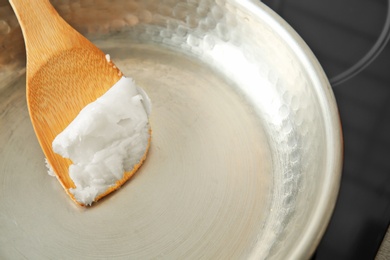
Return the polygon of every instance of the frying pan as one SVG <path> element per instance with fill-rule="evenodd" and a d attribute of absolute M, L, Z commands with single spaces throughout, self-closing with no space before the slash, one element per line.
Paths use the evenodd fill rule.
<path fill-rule="evenodd" d="M 86 0 L 74 1 L 58 0 L 52 2 L 64 19 L 111 56 L 118 67 L 147 91 L 153 103 L 151 122 L 153 133 L 151 149 L 148 158 L 137 174 L 118 191 L 89 208 L 78 207 L 69 199 L 56 179 L 47 175 L 43 156 L 29 120 L 25 98 L 25 54 L 22 36 L 16 19 L 7 1 L 0 0 L 0 259 L 306 259 L 312 255 L 331 216 L 338 192 L 342 162 L 342 135 L 336 103 L 326 75 L 308 47 L 291 27 L 261 2 L 252 0 L 201 0 L 123 1 Z"/>

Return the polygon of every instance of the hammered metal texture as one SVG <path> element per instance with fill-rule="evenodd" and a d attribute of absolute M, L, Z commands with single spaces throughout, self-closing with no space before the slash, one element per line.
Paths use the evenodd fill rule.
<path fill-rule="evenodd" d="M 341 164 L 341 133 L 335 101 L 326 77 L 311 52 L 290 27 L 260 2 L 244 0 L 130 1 L 116 0 L 52 1 L 63 18 L 107 52 L 122 71 L 133 77 L 151 96 L 154 108 L 151 119 L 153 138 L 150 155 L 138 174 L 123 189 L 89 209 L 79 208 L 69 202 L 58 183 L 45 173 L 42 154 L 31 127 L 24 98 L 24 53 L 21 35 L 15 18 L 6 1 L 0 0 L 0 7 L 0 92 L 0 234 L 0 258 L 10 259 L 25 256 L 30 259 L 54 258 L 123 259 L 298 259 L 310 257 L 323 232 L 332 211 L 337 193 Z"/>

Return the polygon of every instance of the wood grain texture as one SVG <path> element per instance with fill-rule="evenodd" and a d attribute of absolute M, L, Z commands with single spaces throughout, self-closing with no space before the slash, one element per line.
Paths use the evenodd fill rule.
<path fill-rule="evenodd" d="M 102 95 L 123 76 L 113 63 L 107 61 L 103 52 L 76 31 L 61 18 L 48 0 L 34 1 L 10 0 L 22 28 L 27 52 L 27 102 L 32 123 L 42 149 L 62 185 L 70 197 L 79 204 L 68 190 L 75 187 L 68 173 L 68 169 L 72 162 L 53 152 L 52 143 L 55 137 L 62 132 L 86 105 L 94 101 Z M 135 166 L 133 170 L 124 174 L 124 178 L 116 183 L 116 185 L 100 195 L 97 199 L 101 198 L 120 187 L 126 180 L 130 178 L 141 165 L 146 156 L 146 152 L 144 158 Z"/>

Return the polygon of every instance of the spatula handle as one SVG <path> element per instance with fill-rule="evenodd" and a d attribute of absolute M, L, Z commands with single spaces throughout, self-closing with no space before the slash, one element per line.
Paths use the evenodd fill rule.
<path fill-rule="evenodd" d="M 86 44 L 83 37 L 62 19 L 52 5 L 51 5 L 49 0 L 9 0 L 21 26 L 26 46 L 28 68 L 30 73 L 34 73 L 43 64 L 47 62 L 48 58 L 55 56 L 55 54 L 65 50 L 70 49 L 78 45 Z"/>

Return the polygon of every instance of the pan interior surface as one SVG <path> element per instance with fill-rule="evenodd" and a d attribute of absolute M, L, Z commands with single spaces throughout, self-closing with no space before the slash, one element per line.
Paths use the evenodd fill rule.
<path fill-rule="evenodd" d="M 0 208 L 0 259 L 11 259 L 25 257 L 31 259 L 54 258 L 115 259 L 225 259 L 308 258 L 315 248 L 330 217 L 337 192 L 341 161 L 341 134 L 335 102 L 327 80 L 314 57 L 297 35 L 282 21 L 264 6 L 256 1 L 207 1 L 112 1 L 101 1 L 88 5 L 87 1 L 71 5 L 66 1 L 54 1 L 55 6 L 62 16 L 96 43 L 126 75 L 131 76 L 149 94 L 153 105 L 151 117 L 152 142 L 147 160 L 135 176 L 118 191 L 89 208 L 78 207 L 69 199 L 56 179 L 48 176 L 44 163 L 44 158 L 29 120 L 25 97 L 25 76 L 23 66 L 5 56 L 0 61 Z M 8 55 L 18 58 L 17 44 L 10 44 Z"/>

